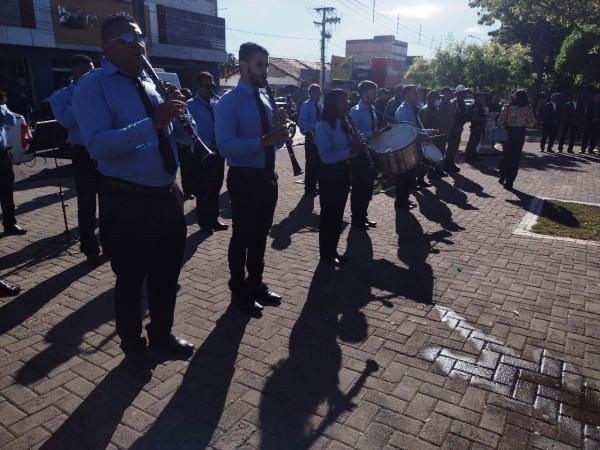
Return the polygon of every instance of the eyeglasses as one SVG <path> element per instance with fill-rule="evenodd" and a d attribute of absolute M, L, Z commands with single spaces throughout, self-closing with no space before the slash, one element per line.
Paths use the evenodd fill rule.
<path fill-rule="evenodd" d="M 143 34 L 128 32 L 129 33 L 124 33 L 110 40 L 111 41 L 119 41 L 126 44 L 140 43 L 146 45 L 147 37 Z"/>

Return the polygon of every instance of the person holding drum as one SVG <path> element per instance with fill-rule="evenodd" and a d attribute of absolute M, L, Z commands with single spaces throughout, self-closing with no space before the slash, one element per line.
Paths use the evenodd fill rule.
<path fill-rule="evenodd" d="M 427 96 L 427 105 L 418 111 L 418 116 L 421 126 L 426 129 L 440 130 L 442 125 L 439 109 L 442 101 L 438 90 L 431 90 Z M 439 180 L 444 174 L 437 159 L 444 158 L 440 150 L 445 144 L 445 135 L 439 135 L 431 138 L 430 146 L 432 145 L 438 150 L 433 158 L 429 159 L 427 152 L 423 155 L 429 162 L 428 176 L 430 180 Z"/>
<path fill-rule="evenodd" d="M 451 102 L 453 114 L 453 122 L 448 136 L 445 157 L 445 170 L 448 172 L 461 172 L 454 162 L 459 149 L 463 130 L 465 124 L 468 120 L 468 114 L 467 107 L 465 103 L 465 99 L 468 91 L 464 85 L 458 85 L 454 91 L 456 98 Z"/>
<path fill-rule="evenodd" d="M 351 163 L 352 185 L 351 203 L 352 221 L 352 226 L 367 230 L 370 227 L 376 227 L 376 222 L 368 220 L 368 207 L 372 198 L 375 177 L 376 173 L 372 159 L 367 151 L 353 159 Z M 353 122 L 365 139 L 370 140 L 379 136 L 377 115 L 373 106 L 377 95 L 377 84 L 369 80 L 359 83 L 358 90 L 361 101 L 351 109 L 350 114 Z"/>
<path fill-rule="evenodd" d="M 347 119 L 346 112 L 348 98 L 345 92 L 339 89 L 333 89 L 326 95 L 322 120 L 317 127 L 315 135 L 315 140 L 322 164 L 319 169 L 320 200 L 321 206 L 319 230 L 320 261 L 329 265 L 338 265 L 346 258 L 338 254 L 337 248 L 342 230 L 343 216 L 350 188 L 351 180 L 350 160 L 351 156 L 365 151 L 367 147 L 357 134 L 353 133 L 352 128 Z"/>

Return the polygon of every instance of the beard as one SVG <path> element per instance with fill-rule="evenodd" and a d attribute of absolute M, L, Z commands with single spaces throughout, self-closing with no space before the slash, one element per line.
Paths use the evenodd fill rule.
<path fill-rule="evenodd" d="M 261 74 L 257 74 L 253 72 L 249 71 L 249 77 L 251 82 L 254 86 L 258 88 L 262 88 L 266 87 L 267 83 L 266 77 Z"/>

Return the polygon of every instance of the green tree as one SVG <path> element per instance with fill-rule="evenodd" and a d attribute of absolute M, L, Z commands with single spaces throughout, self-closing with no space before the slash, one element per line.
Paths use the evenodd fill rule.
<path fill-rule="evenodd" d="M 569 79 L 574 86 L 583 87 L 600 87 L 600 44 L 600 26 L 583 25 L 583 29 L 576 28 L 564 41 L 556 59 L 554 67 L 557 73 Z"/>
<path fill-rule="evenodd" d="M 427 87 L 434 87 L 435 77 L 431 60 L 420 57 L 415 59 L 413 63 L 406 72 L 405 77 L 420 86 Z"/>

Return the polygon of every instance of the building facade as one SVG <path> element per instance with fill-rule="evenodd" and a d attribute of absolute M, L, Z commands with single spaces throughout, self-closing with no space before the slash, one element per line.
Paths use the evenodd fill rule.
<path fill-rule="evenodd" d="M 0 90 L 7 90 L 10 108 L 30 118 L 31 110 L 37 107 L 49 97 L 54 90 L 66 84 L 69 78 L 68 61 L 73 54 L 84 53 L 91 57 L 98 66 L 101 59 L 100 27 L 104 18 L 112 14 L 122 11 L 132 14 L 133 5 L 131 0 L 0 0 Z M 211 71 L 218 80 L 218 64 L 226 61 L 225 38 L 225 20 L 217 16 L 217 0 L 144 0 L 144 29 L 149 38 L 148 51 L 153 65 L 178 74 L 183 86 L 192 87 L 194 76 L 201 70 Z"/>
<path fill-rule="evenodd" d="M 352 57 L 353 65 L 353 79 L 358 80 L 369 78 L 374 68 L 372 64 L 373 59 L 381 61 L 384 59 L 388 60 L 386 65 L 402 72 L 397 75 L 401 80 L 406 62 L 408 45 L 407 43 L 396 39 L 394 35 L 384 35 L 380 36 L 375 36 L 371 39 L 346 40 L 346 57 Z"/>

